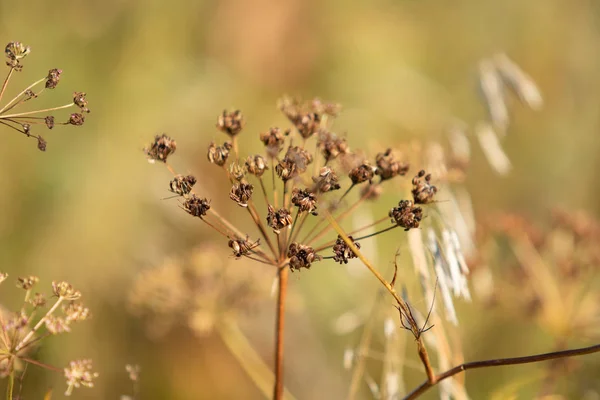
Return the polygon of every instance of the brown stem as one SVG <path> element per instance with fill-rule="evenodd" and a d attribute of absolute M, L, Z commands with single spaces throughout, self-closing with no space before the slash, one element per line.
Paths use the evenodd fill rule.
<path fill-rule="evenodd" d="M 276 314 L 276 332 L 275 355 L 275 379 L 273 395 L 273 400 L 281 400 L 282 398 L 284 385 L 283 367 L 284 345 L 284 333 L 285 311 L 285 303 L 287 292 L 288 275 L 289 271 L 287 268 L 281 268 L 279 274 L 278 294 Z"/>
<path fill-rule="evenodd" d="M 9 81 L 14 71 L 14 69 L 12 66 L 4 82 L 0 91 L 0 101 L 1 101 Z"/>
<path fill-rule="evenodd" d="M 521 357 L 511 358 L 495 359 L 465 363 L 452 368 L 434 377 L 433 382 L 429 379 L 423 383 L 404 398 L 404 400 L 408 400 L 415 399 L 440 382 L 461 372 L 471 369 L 521 364 L 532 363 L 561 358 L 585 355 L 600 352 L 600 343 L 592 346 L 568 350 L 547 353 Z"/>
<path fill-rule="evenodd" d="M 270 249 L 273 255 L 276 259 L 278 256 L 278 252 L 277 254 L 270 238 L 266 229 L 261 220 L 255 207 L 252 202 L 249 202 L 247 208 L 253 220 L 259 229 L 262 235 Z"/>

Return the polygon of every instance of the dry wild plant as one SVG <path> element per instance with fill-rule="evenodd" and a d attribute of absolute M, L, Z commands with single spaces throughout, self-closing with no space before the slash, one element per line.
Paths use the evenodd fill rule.
<path fill-rule="evenodd" d="M 395 300 L 400 322 L 386 318 L 386 338 L 398 337 L 396 327 L 400 326 L 412 334 L 427 380 L 405 397 L 415 398 L 441 382 L 443 397 L 467 398 L 464 386 L 458 379 L 446 380 L 466 369 L 533 362 L 599 351 L 600 346 L 518 358 L 463 363 L 459 342 L 446 331 L 436 304 L 436 292 L 439 287 L 447 321 L 457 324 L 452 297 L 470 298 L 466 277 L 469 271 L 463 250 L 465 238 L 472 234 L 472 219 L 462 211 L 470 208 L 468 196 L 459 190 L 449 190 L 448 200 L 437 202 L 438 185 L 450 188 L 451 184 L 462 181 L 469 155 L 468 140 L 458 127 L 450 132 L 451 156 L 446 163 L 444 148 L 436 143 L 408 152 L 433 175 L 420 168 L 406 184 L 410 186 L 408 197 L 389 207 L 389 212 L 374 217 L 375 222 L 353 229 L 348 235 L 339 224 L 367 201 L 377 201 L 382 190 L 394 178 L 405 176 L 409 170 L 408 158 L 399 160 L 391 149 L 379 154 L 372 160 L 358 152 L 352 152 L 346 140 L 331 130 L 331 121 L 340 113 L 340 106 L 315 99 L 308 102 L 285 98 L 279 102 L 279 108 L 293 125 L 292 129 L 271 128 L 258 136 L 265 147 L 264 154 L 241 156 L 238 139 L 245 125 L 241 111 L 224 111 L 217 119 L 217 128 L 229 137 L 222 143 L 209 143 L 207 160 L 220 170 L 231 186 L 229 198 L 239 206 L 257 228 L 253 235 L 245 232 L 215 209 L 209 198 L 194 192 L 197 177 L 178 175 L 168 161 L 177 148 L 176 141 L 165 134 L 159 135 L 144 150 L 149 162 L 163 164 L 174 175 L 167 188 L 180 198 L 180 208 L 209 226 L 222 236 L 236 259 L 245 258 L 272 267 L 277 273 L 276 331 L 273 399 L 281 399 L 284 393 L 283 374 L 283 348 L 288 277 L 290 272 L 308 270 L 316 264 L 330 260 L 342 264 L 358 257 Z M 389 282 L 360 251 L 361 242 L 376 235 L 398 229 L 406 231 L 417 273 L 420 278 L 428 306 L 424 313 L 412 306 L 405 293 L 399 294 L 395 289 L 396 273 Z M 356 363 L 348 398 L 353 398 L 364 375 L 364 351 L 368 352 L 371 328 L 367 326 L 359 347 L 359 359 L 350 351 L 345 354 L 348 364 Z M 387 376 L 383 386 L 385 398 L 398 397 L 400 383 L 398 358 L 388 357 L 386 352 L 384 363 Z M 436 374 L 429 355 L 428 346 L 436 350 L 440 373 Z M 374 380 L 364 376 L 377 398 L 382 394 Z M 180 276 L 181 286 L 168 288 L 171 292 L 191 286 L 184 276 Z M 389 349 L 401 349 L 400 345 L 389 340 Z M 373 233 L 364 232 L 388 222 Z M 157 285 L 165 284 L 157 278 L 152 278 Z M 167 312 L 170 320 L 178 314 Z M 174 306 L 170 297 L 166 308 Z M 147 295 L 140 295 L 142 299 L 152 295 L 151 289 Z M 483 147 L 491 145 L 480 140 Z M 474 248 L 471 238 L 470 251 Z"/>
<path fill-rule="evenodd" d="M 51 90 L 56 88 L 61 78 L 62 70 L 55 68 L 49 70 L 48 74 L 32 83 L 23 89 L 10 100 L 4 104 L 1 103 L 12 77 L 23 69 L 23 60 L 31 51 L 30 47 L 20 42 L 9 42 L 5 49 L 5 53 L 9 70 L 0 90 L 0 123 L 37 141 L 38 150 L 45 151 L 47 146 L 46 140 L 39 134 L 32 133 L 33 125 L 43 125 L 48 129 L 52 129 L 57 125 L 65 125 L 82 126 L 85 120 L 84 114 L 90 112 L 86 98 L 86 94 L 82 92 L 75 92 L 71 101 L 64 105 L 29 111 L 15 111 L 25 103 L 29 103 L 41 96 L 46 90 Z M 50 113 L 60 110 L 67 109 L 72 107 L 79 108 L 79 112 L 70 113 L 69 117 L 59 121 Z M 37 86 L 42 86 L 38 91 Z"/>
<path fill-rule="evenodd" d="M 17 287 L 25 291 L 23 303 L 19 311 L 13 312 L 3 309 L 0 313 L 0 376 L 8 379 L 6 399 L 13 399 L 15 387 L 15 379 L 19 379 L 22 385 L 29 364 L 54 371 L 60 371 L 60 369 L 43 363 L 35 359 L 35 355 L 41 346 L 49 336 L 71 332 L 72 325 L 90 318 L 90 311 L 79 300 L 82 294 L 65 281 L 52 282 L 52 306 L 47 305 L 48 299 L 43 294 L 33 291 L 39 280 L 35 275 L 17 278 Z M 67 386 L 65 395 L 70 396 L 74 388 L 94 386 L 94 380 L 99 374 L 92 372 L 92 361 L 88 359 L 72 361 L 64 370 Z M 0 278 L 3 282 L 7 278 L 7 274 L 1 274 Z"/>

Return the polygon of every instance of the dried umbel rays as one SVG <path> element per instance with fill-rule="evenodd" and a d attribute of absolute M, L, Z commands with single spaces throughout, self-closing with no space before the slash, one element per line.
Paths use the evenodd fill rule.
<path fill-rule="evenodd" d="M 0 91 L 0 124 L 8 129 L 13 130 L 36 140 L 38 149 L 42 151 L 46 150 L 47 142 L 41 135 L 34 132 L 36 125 L 52 130 L 56 125 L 65 125 L 80 126 L 84 124 L 86 114 L 90 112 L 85 92 L 75 92 L 69 102 L 63 105 L 27 111 L 22 110 L 25 104 L 30 105 L 46 92 L 55 89 L 60 81 L 63 71 L 56 68 L 50 69 L 47 74 L 24 88 L 15 96 L 6 102 L 2 102 L 11 82 L 15 80 L 14 76 L 23 69 L 23 60 L 31 51 L 30 47 L 20 42 L 11 42 L 5 47 L 6 65 L 9 69 Z M 58 117 L 54 113 L 61 110 L 66 110 L 72 108 L 78 110 L 65 116 Z"/>

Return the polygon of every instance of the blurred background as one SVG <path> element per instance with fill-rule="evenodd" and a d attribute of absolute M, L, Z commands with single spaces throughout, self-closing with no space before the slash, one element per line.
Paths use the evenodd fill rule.
<path fill-rule="evenodd" d="M 512 98 L 511 125 L 502 146 L 514 166 L 507 176 L 498 176 L 475 145 L 465 187 L 471 195 L 477 220 L 497 211 L 514 211 L 543 222 L 552 206 L 586 210 L 594 216 L 600 211 L 598 178 L 600 142 L 600 5 L 590 0 L 431 1 L 264 1 L 106 0 L 101 2 L 37 1 L 0 2 L 0 37 L 32 46 L 23 71 L 10 83 L 13 94 L 56 67 L 64 70 L 59 87 L 40 103 L 63 104 L 75 90 L 86 92 L 91 110 L 82 128 L 60 127 L 42 133 L 48 142 L 47 153 L 39 153 L 33 141 L 3 129 L 0 161 L 0 268 L 11 276 L 1 289 L 3 304 L 18 304 L 19 291 L 11 283 L 18 275 L 39 275 L 41 290 L 50 295 L 51 280 L 66 280 L 81 290 L 95 318 L 74 328 L 71 334 L 49 338 L 37 357 L 60 368 L 75 358 L 92 358 L 100 375 L 95 388 L 76 391 L 75 398 L 112 399 L 132 393 L 125 364 L 141 365 L 140 399 L 261 399 L 262 395 L 216 332 L 190 331 L 187 321 L 175 318 L 161 334 L 149 333 L 145 322 L 130 311 L 131 292 L 138 275 L 171 259 L 188 259 L 198 246 L 212 243 L 216 235 L 177 208 L 177 200 L 163 201 L 170 175 L 164 167 L 148 164 L 141 149 L 158 133 L 166 132 L 179 143 L 171 164 L 181 173 L 195 173 L 207 194 L 228 190 L 205 161 L 207 143 L 226 139 L 214 126 L 222 109 L 242 109 L 248 123 L 240 139 L 244 149 L 260 151 L 257 135 L 271 126 L 290 126 L 276 108 L 277 99 L 284 94 L 337 101 L 345 107 L 333 130 L 346 133 L 350 145 L 374 152 L 409 141 L 436 139 L 455 117 L 472 126 L 487 116 L 478 91 L 478 66 L 481 59 L 503 51 L 536 81 L 545 101 L 543 110 L 531 111 Z M 363 316 L 373 303 L 378 286 L 372 277 L 333 264 L 291 276 L 292 304 L 288 313 L 286 387 L 299 399 L 344 398 L 352 374 L 342 367 L 344 348 L 359 341 L 360 329 L 341 336 L 334 327 L 340 316 L 350 311 Z M 552 338 L 531 321 L 518 319 L 501 308 L 487 309 L 476 297 L 472 303 L 458 302 L 459 332 L 466 360 L 544 352 L 552 347 Z M 240 317 L 239 325 L 257 353 L 271 366 L 275 306 L 268 296 L 249 315 Z M 524 366 L 475 372 L 467 376 L 467 390 L 473 398 L 485 398 L 496 389 L 544 366 Z M 23 392 L 24 398 L 39 398 L 52 386 L 55 398 L 63 398 L 63 375 L 30 367 Z M 408 254 L 404 238 L 399 234 L 381 237 L 369 254 L 388 272 L 396 249 Z M 573 388 L 567 373 L 560 390 L 577 398 L 588 390 L 600 391 L 600 383 L 590 379 Z M 589 377 L 600 372 L 598 356 L 579 359 Z M 524 398 L 531 398 L 539 389 L 534 380 L 518 389 Z M 421 371 L 407 374 L 408 389 L 424 379 Z M 398 197 L 389 192 L 381 206 L 386 212 Z M 227 202 L 220 208 L 235 219 L 237 205 Z M 407 333 L 407 355 L 414 363 L 417 358 Z M 413 268 L 406 265 L 406 285 L 414 284 Z M 234 267 L 243 270 L 260 267 L 241 260 Z M 226 259 L 229 251 L 222 240 L 214 244 Z M 267 293 L 274 274 L 265 270 Z M 360 398 L 373 398 L 364 384 Z M 379 365 L 372 362 L 370 373 L 377 377 Z"/>

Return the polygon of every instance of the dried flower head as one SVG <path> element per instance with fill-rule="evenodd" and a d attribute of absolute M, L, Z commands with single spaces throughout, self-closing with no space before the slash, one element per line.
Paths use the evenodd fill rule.
<path fill-rule="evenodd" d="M 317 195 L 313 193 L 306 189 L 293 188 L 291 200 L 293 205 L 298 206 L 299 212 L 305 212 L 309 213 L 313 215 L 318 215 L 317 210 Z"/>
<path fill-rule="evenodd" d="M 16 70 L 19 71 L 22 69 L 22 65 L 20 64 L 20 60 L 27 56 L 31 50 L 29 46 L 27 46 L 20 42 L 9 42 L 5 48 L 5 54 L 8 59 L 7 65 Z"/>
<path fill-rule="evenodd" d="M 282 229 L 291 225 L 293 221 L 290 211 L 284 208 L 276 210 L 270 205 L 268 205 L 267 223 L 273 230 L 278 235 Z"/>
<path fill-rule="evenodd" d="M 242 114 L 240 110 L 238 110 L 231 112 L 227 112 L 225 109 L 219 117 L 216 125 L 218 129 L 227 134 L 233 137 L 240 133 L 244 126 L 245 122 Z"/>
<path fill-rule="evenodd" d="M 197 181 L 195 177 L 191 175 L 184 176 L 182 175 L 176 175 L 173 180 L 170 181 L 169 186 L 170 191 L 181 196 L 185 196 L 189 194 L 192 190 L 193 186 L 195 185 Z"/>
<path fill-rule="evenodd" d="M 373 201 L 379 199 L 383 191 L 383 187 L 379 184 L 371 184 L 367 185 L 364 185 L 361 190 L 360 194 L 361 198 L 363 198 L 366 200 Z"/>
<path fill-rule="evenodd" d="M 153 143 L 149 146 L 144 149 L 144 151 L 147 157 L 149 162 L 153 163 L 156 161 L 166 162 L 168 157 L 175 152 L 176 148 L 176 141 L 172 139 L 165 134 L 160 135 L 156 135 Z"/>
<path fill-rule="evenodd" d="M 128 373 L 129 379 L 133 382 L 137 382 L 139 379 L 140 374 L 141 370 L 140 366 L 136 364 L 134 365 L 127 364 L 125 367 L 126 372 Z"/>
<path fill-rule="evenodd" d="M 86 93 L 82 92 L 74 92 L 73 97 L 73 103 L 81 109 L 81 112 L 86 113 L 90 113 L 90 109 L 87 107 L 88 103 L 87 99 L 86 98 Z"/>
<path fill-rule="evenodd" d="M 312 247 L 297 243 L 298 242 L 292 242 L 288 249 L 287 255 L 290 259 L 289 264 L 291 271 L 298 270 L 304 268 L 309 269 L 312 263 L 318 261 L 322 259 L 322 257 L 318 255 Z"/>
<path fill-rule="evenodd" d="M 49 315 L 44 321 L 46 329 L 49 333 L 53 335 L 57 335 L 63 333 L 67 333 L 71 331 L 69 323 L 65 318 L 53 315 Z"/>
<path fill-rule="evenodd" d="M 48 89 L 54 89 L 58 85 L 62 71 L 61 69 L 55 69 L 57 68 L 49 70 L 45 86 Z"/>
<path fill-rule="evenodd" d="M 1 272 L 0 275 L 0 283 L 1 283 L 7 279 L 8 278 L 8 274 L 6 273 Z"/>
<path fill-rule="evenodd" d="M 52 283 L 53 292 L 55 296 L 62 298 L 65 300 L 70 300 L 70 301 L 79 299 L 81 296 L 81 292 L 73 288 L 72 285 L 67 282 L 63 281 L 58 282 L 54 281 Z"/>
<path fill-rule="evenodd" d="M 338 237 L 333 247 L 333 251 L 334 255 L 333 260 L 341 264 L 347 264 L 350 259 L 358 257 L 350 248 L 342 238 L 338 234 Z M 353 236 L 347 236 L 357 248 L 360 249 L 360 243 L 354 241 Z"/>
<path fill-rule="evenodd" d="M 68 122 L 67 120 L 67 124 L 73 125 L 75 126 L 79 126 L 83 125 L 85 121 L 85 117 L 82 114 L 78 113 L 72 113 L 70 116 Z"/>
<path fill-rule="evenodd" d="M 232 148 L 232 142 L 227 141 L 221 146 L 216 146 L 214 142 L 211 142 L 208 148 L 207 159 L 208 157 L 209 162 L 217 165 L 222 167 L 226 163 L 229 156 L 230 151 Z"/>
<path fill-rule="evenodd" d="M 339 155 L 348 154 L 350 150 L 348 145 L 346 139 L 338 137 L 337 135 L 326 130 L 319 131 L 318 146 L 327 163 L 332 160 L 338 157 Z"/>
<path fill-rule="evenodd" d="M 63 313 L 65 314 L 67 323 L 83 321 L 89 319 L 91 314 L 89 308 L 85 307 L 80 303 L 70 302 L 62 306 Z"/>
<path fill-rule="evenodd" d="M 423 217 L 423 211 L 420 207 L 414 206 L 413 202 L 409 200 L 402 200 L 398 203 L 398 207 L 394 207 L 389 213 L 389 215 L 392 219 L 392 223 L 404 228 L 406 232 L 412 228 L 418 228 L 421 221 Z"/>
<path fill-rule="evenodd" d="M 234 183 L 231 189 L 229 196 L 232 200 L 236 202 L 239 206 L 244 207 L 248 207 L 248 201 L 251 199 L 254 187 L 253 185 L 242 182 L 238 183 Z"/>
<path fill-rule="evenodd" d="M 200 198 L 193 194 L 183 202 L 183 209 L 192 216 L 201 218 L 204 217 L 210 208 L 210 201 L 205 198 Z"/>
<path fill-rule="evenodd" d="M 327 166 L 321 168 L 318 176 L 312 178 L 314 185 L 313 190 L 322 193 L 340 189 L 340 185 L 338 182 L 338 178 L 334 170 Z"/>
<path fill-rule="evenodd" d="M 246 158 L 245 167 L 248 172 L 249 173 L 257 177 L 261 177 L 268 168 L 266 161 L 263 157 L 259 155 L 250 156 Z"/>
<path fill-rule="evenodd" d="M 350 171 L 349 176 L 353 184 L 359 184 L 368 181 L 370 184 L 377 171 L 377 168 L 373 167 L 366 161 L 361 164 Z"/>
<path fill-rule="evenodd" d="M 297 146 L 290 146 L 287 151 L 283 160 L 278 163 L 275 169 L 277 174 L 284 182 L 297 176 L 306 171 L 307 167 L 313 160 L 312 155 L 306 150 Z"/>
<path fill-rule="evenodd" d="M 94 386 L 93 380 L 99 376 L 99 374 L 92 371 L 92 359 L 87 359 L 85 360 L 81 360 L 71 361 L 68 368 L 64 368 L 64 374 L 68 387 L 65 393 L 66 397 L 72 395 L 73 388 L 86 387 L 90 388 Z"/>
<path fill-rule="evenodd" d="M 46 304 L 46 299 L 44 295 L 39 293 L 37 293 L 31 298 L 30 298 L 28 302 L 34 307 L 34 309 L 40 308 L 45 306 Z"/>
<path fill-rule="evenodd" d="M 40 151 L 46 151 L 47 143 L 42 137 L 38 135 L 37 140 L 37 146 Z"/>
<path fill-rule="evenodd" d="M 27 277 L 18 277 L 17 280 L 17 287 L 25 290 L 29 290 L 32 289 L 35 284 L 39 282 L 39 278 L 36 276 L 29 276 Z"/>
<path fill-rule="evenodd" d="M 403 176 L 408 172 L 409 168 L 408 164 L 397 161 L 394 157 L 391 149 L 387 149 L 384 153 L 378 153 L 376 157 L 377 173 L 380 177 L 382 181 L 390 179 L 398 175 Z"/>
<path fill-rule="evenodd" d="M 48 129 L 52 129 L 53 128 L 55 124 L 55 120 L 54 116 L 46 116 L 44 119 L 44 121 Z"/>
<path fill-rule="evenodd" d="M 260 134 L 260 139 L 265 146 L 267 151 L 267 155 L 272 158 L 276 157 L 280 153 L 284 146 L 285 138 L 291 133 L 290 129 L 283 131 L 279 128 L 275 127 L 268 131 Z"/>
<path fill-rule="evenodd" d="M 430 184 L 431 178 L 431 174 L 427 174 L 423 169 L 413 178 L 412 183 L 413 187 L 412 192 L 415 205 L 416 204 L 428 204 L 434 201 L 433 198 L 437 192 L 437 188 Z"/>
<path fill-rule="evenodd" d="M 234 161 L 229 165 L 228 170 L 229 176 L 233 179 L 237 181 L 242 181 L 246 175 L 246 171 L 243 165 L 242 165 L 236 161 Z"/>
<path fill-rule="evenodd" d="M 260 239 L 254 242 L 249 241 L 247 237 L 246 239 L 229 239 L 228 245 L 233 251 L 234 257 L 238 258 L 248 254 L 254 249 L 260 245 Z"/>

